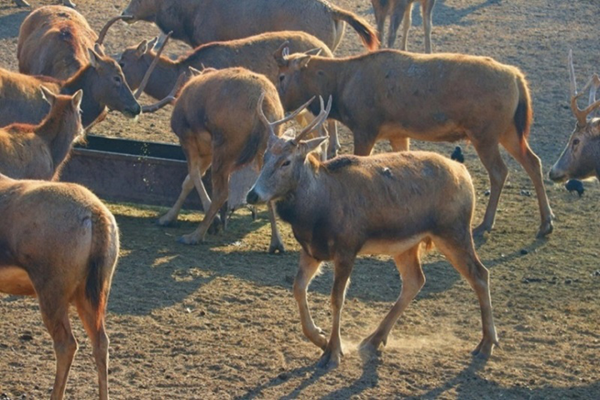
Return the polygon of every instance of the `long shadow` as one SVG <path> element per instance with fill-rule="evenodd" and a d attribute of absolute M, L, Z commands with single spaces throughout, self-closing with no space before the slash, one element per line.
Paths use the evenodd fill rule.
<path fill-rule="evenodd" d="M 12 14 L 4 16 L 0 16 L 0 39 L 6 39 L 18 37 L 20 27 L 23 21 L 29 13 L 29 10 L 23 11 L 14 7 L 0 7 L 0 11 L 3 11 L 8 8 L 15 8 L 16 12 Z"/>

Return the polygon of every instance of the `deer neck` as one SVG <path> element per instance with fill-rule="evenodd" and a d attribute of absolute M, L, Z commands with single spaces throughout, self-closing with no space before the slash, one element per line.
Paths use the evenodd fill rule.
<path fill-rule="evenodd" d="M 88 127 L 90 125 L 105 111 L 106 107 L 95 98 L 93 80 L 96 73 L 94 69 L 89 65 L 80 70 L 80 71 L 64 83 L 60 92 L 63 94 L 73 95 L 76 91 L 81 89 L 83 90 L 83 94 L 81 106 L 82 114 L 82 123 L 84 127 Z"/>
<path fill-rule="evenodd" d="M 168 96 L 171 90 L 175 84 L 181 72 L 183 72 L 179 64 L 165 57 L 161 56 L 158 61 L 152 73 L 144 90 L 145 93 L 158 100 L 160 100 Z M 146 72 L 156 56 L 155 54 L 146 54 L 144 57 L 144 61 L 146 65 Z"/>
<path fill-rule="evenodd" d="M 66 158 L 71 148 L 74 138 L 78 135 L 79 125 L 69 117 L 64 117 L 62 110 L 58 110 L 58 112 L 54 112 L 35 129 L 35 133 L 39 137 L 48 145 L 54 166 L 60 165 Z"/>
<path fill-rule="evenodd" d="M 198 5 L 190 1 L 183 2 L 175 0 L 164 2 L 161 10 L 157 14 L 154 21 L 164 34 L 173 31 L 172 36 L 175 39 L 181 40 L 193 47 L 197 45 L 194 41 L 193 34 L 194 26 L 193 17 L 198 14 L 195 11 Z"/>

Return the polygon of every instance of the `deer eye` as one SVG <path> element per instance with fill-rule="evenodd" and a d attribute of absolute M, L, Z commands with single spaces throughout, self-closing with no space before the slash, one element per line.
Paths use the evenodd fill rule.
<path fill-rule="evenodd" d="M 573 140 L 573 146 L 575 146 L 579 144 L 580 143 L 580 139 L 577 139 L 577 138 Z"/>
<path fill-rule="evenodd" d="M 281 165 L 283 167 L 289 166 L 291 163 L 291 161 L 289 160 L 284 161 Z"/>
<path fill-rule="evenodd" d="M 125 65 L 123 62 L 120 62 L 119 65 L 122 69 L 126 66 Z"/>
<path fill-rule="evenodd" d="M 284 76 L 283 74 L 279 76 L 279 82 L 282 83 L 285 79 L 285 74 Z"/>
<path fill-rule="evenodd" d="M 121 82 L 121 78 L 118 76 L 114 76 L 114 78 L 113 78 L 116 83 L 120 84 Z"/>

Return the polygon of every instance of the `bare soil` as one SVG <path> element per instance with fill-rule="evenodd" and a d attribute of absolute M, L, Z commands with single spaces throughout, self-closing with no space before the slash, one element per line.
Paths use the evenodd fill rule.
<path fill-rule="evenodd" d="M 265 209 L 254 222 L 247 210 L 235 214 L 226 233 L 209 237 L 205 244 L 188 248 L 175 242 L 176 237 L 194 230 L 203 215 L 188 211 L 174 229 L 157 227 L 154 220 L 166 209 L 120 204 L 110 204 L 122 231 L 122 251 L 111 294 L 107 324 L 111 341 L 110 392 L 114 399 L 309 398 L 500 398 L 531 399 L 600 398 L 600 268 L 598 242 L 600 188 L 596 181 L 585 182 L 586 192 L 582 198 L 546 181 L 550 201 L 556 215 L 555 231 L 548 240 L 534 240 L 539 218 L 533 187 L 522 168 L 506 155 L 511 174 L 501 199 L 495 230 L 477 243 L 480 257 L 491 272 L 492 296 L 501 345 L 486 365 L 473 361 L 469 353 L 480 339 L 480 318 L 475 292 L 435 250 L 424 260 L 428 283 L 397 324 L 379 360 L 363 363 L 356 350 L 358 342 L 372 331 L 399 294 L 401 282 L 392 261 L 383 257 L 361 257 L 354 271 L 343 316 L 342 334 L 346 349 L 340 368 L 325 373 L 314 368 L 321 351 L 304 339 L 291 290 L 299 249 L 287 225 L 282 228 L 288 252 L 280 256 L 268 256 L 269 227 Z M 580 84 L 600 66 L 597 0 L 438 0 L 434 12 L 433 42 L 436 50 L 486 55 L 522 68 L 530 82 L 536 118 L 529 141 L 548 171 L 564 145 L 575 122 L 568 107 L 567 51 L 572 47 Z M 54 379 L 54 357 L 51 340 L 42 324 L 36 300 L 0 295 L 0 398 L 48 398 Z M 135 124 L 114 113 L 94 130 L 96 134 L 172 142 L 168 108 Z M 68 399 L 87 399 L 97 397 L 97 380 L 89 343 L 75 314 L 72 322 L 81 347 L 74 361 L 67 390 Z M 16 46 L 19 26 L 28 12 L 15 8 L 9 0 L 0 0 L 0 67 L 16 69 Z M 311 286 L 311 305 L 316 323 L 326 330 L 330 329 L 329 292 L 333 277 L 329 264 Z M 156 34 L 156 28 L 146 23 L 129 26 L 118 23 L 106 39 L 111 54 Z M 79 0 L 78 8 L 96 30 L 126 6 L 126 0 Z M 488 186 L 487 175 L 471 146 L 464 153 L 478 194 L 477 222 L 482 218 Z M 375 22 L 367 0 L 334 0 L 338 4 Z M 337 55 L 348 55 L 363 51 L 355 33 L 348 29 Z M 419 51 L 424 49 L 420 15 L 416 12 L 408 48 Z M 454 144 L 413 143 L 413 148 L 450 153 Z M 352 151 L 348 130 L 342 130 L 344 152 Z M 186 47 L 169 45 L 171 54 L 182 54 Z M 32 0 L 34 7 L 54 2 Z"/>

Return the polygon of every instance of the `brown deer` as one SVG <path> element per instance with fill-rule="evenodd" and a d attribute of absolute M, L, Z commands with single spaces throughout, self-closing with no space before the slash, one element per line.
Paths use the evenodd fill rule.
<path fill-rule="evenodd" d="M 13 0 L 15 4 L 19 7 L 30 7 L 30 5 L 27 1 L 23 0 Z M 77 7 L 76 6 L 76 4 L 69 0 L 62 0 L 61 3 L 65 6 L 73 8 Z"/>
<path fill-rule="evenodd" d="M 385 21 L 389 17 L 390 21 L 388 35 L 387 47 L 392 48 L 396 39 L 398 28 L 402 22 L 403 32 L 401 50 L 407 51 L 408 34 L 412 21 L 412 7 L 415 2 L 419 2 L 421 5 L 423 24 L 425 36 L 425 45 L 426 53 L 432 53 L 431 37 L 432 19 L 432 13 L 436 0 L 371 0 L 376 20 L 379 41 L 383 43 L 383 37 Z"/>
<path fill-rule="evenodd" d="M 596 93 L 600 83 L 600 77 L 595 73 L 582 90 L 578 92 L 572 56 L 572 51 L 569 51 L 569 68 L 571 88 L 571 110 L 578 121 L 564 150 L 549 172 L 550 179 L 560 182 L 569 179 L 584 179 L 592 177 L 600 178 L 600 118 L 594 118 L 593 114 L 600 106 L 600 100 L 596 100 Z M 583 110 L 578 107 L 577 100 L 590 88 L 589 103 Z"/>
<path fill-rule="evenodd" d="M 199 194 L 205 211 L 205 216 L 199 226 L 193 233 L 182 236 L 179 241 L 185 244 L 196 244 L 204 240 L 206 233 L 221 208 L 228 198 L 228 182 L 232 172 L 255 161 L 261 167 L 263 154 L 267 144 L 269 129 L 258 118 L 255 111 L 258 98 L 264 91 L 266 112 L 271 119 L 283 119 L 283 111 L 274 85 L 264 76 L 242 68 L 231 68 L 221 70 L 207 69 L 186 84 L 178 97 L 172 114 L 171 125 L 173 132 L 177 135 L 187 160 L 189 177 L 183 182 L 182 191 L 176 203 L 159 221 L 159 225 L 167 225 L 176 219 L 184 200 L 195 186 Z M 272 209 L 269 206 L 272 234 L 269 252 L 284 251 Z M 212 164 L 212 201 L 208 196 L 201 179 L 205 172 Z M 293 118 L 293 114 L 282 121 Z"/>
<path fill-rule="evenodd" d="M 105 329 L 105 317 L 112 277 L 116 266 L 119 250 L 118 228 L 113 215 L 93 193 L 77 184 L 12 179 L 0 174 L 0 269 L 0 292 L 15 295 L 37 296 L 44 324 L 53 340 L 56 359 L 56 374 L 51 399 L 58 400 L 63 398 L 70 368 L 78 346 L 69 322 L 69 305 L 74 304 L 90 339 L 98 373 L 100 400 L 108 400 L 108 352 L 109 342 Z"/>
<path fill-rule="evenodd" d="M 375 30 L 363 19 L 352 12 L 344 10 L 324 0 L 299 0 L 291 1 L 269 0 L 233 0 L 227 1 L 211 0 L 131 0 L 122 15 L 133 16 L 132 22 L 140 20 L 154 23 L 165 33 L 173 30 L 173 38 L 184 41 L 192 47 L 211 42 L 237 39 L 271 31 L 282 31 L 289 30 L 306 32 L 315 36 L 324 42 L 330 49 L 335 50 L 341 41 L 344 31 L 344 21 L 352 26 L 356 31 L 367 48 L 371 50 L 377 49 L 379 45 Z"/>
<path fill-rule="evenodd" d="M 280 66 L 279 93 L 285 109 L 295 108 L 314 95 L 333 96 L 333 104 L 330 117 L 343 123 L 353 132 L 355 155 L 370 155 L 376 141 L 388 139 L 394 151 L 409 150 L 409 138 L 430 141 L 448 141 L 469 140 L 474 146 L 490 177 L 491 192 L 483 222 L 475 229 L 475 234 L 492 230 L 499 199 L 508 173 L 499 151 L 499 143 L 524 167 L 535 187 L 541 216 L 538 238 L 553 232 L 552 213 L 545 191 L 540 160 L 529 147 L 527 140 L 532 120 L 532 109 L 529 91 L 524 75 L 518 68 L 497 62 L 491 58 L 458 54 L 417 54 L 388 49 L 358 56 L 332 59 L 298 53 L 287 56 L 276 55 Z"/>
<path fill-rule="evenodd" d="M 216 42 L 200 46 L 195 49 L 190 53 L 174 61 L 166 57 L 157 57 L 152 45 L 153 41 L 149 42 L 145 40 L 135 46 L 128 47 L 121 55 L 119 62 L 128 83 L 132 89 L 138 88 L 152 63 L 156 61 L 156 65 L 143 91 L 156 99 L 161 99 L 167 96 L 169 90 L 174 86 L 178 76 L 184 73 L 191 67 L 198 69 L 209 68 L 221 69 L 232 67 L 243 67 L 257 73 L 265 75 L 273 84 L 277 83 L 279 77 L 278 66 L 272 55 L 277 52 L 281 52 L 283 43 L 293 51 L 302 52 L 319 49 L 323 57 L 333 57 L 331 50 L 321 41 L 313 36 L 303 32 L 281 31 L 265 33 L 246 38 L 222 42 Z M 337 129 L 333 120 L 328 125 L 331 141 L 328 150 L 328 155 L 331 159 L 336 156 L 339 145 L 337 138 Z"/>
<path fill-rule="evenodd" d="M 50 112 L 39 125 L 13 124 L 0 129 L 0 173 L 15 179 L 30 179 L 53 180 L 59 176 L 61 169 L 68 157 L 74 141 L 84 135 L 80 112 L 80 106 L 82 98 L 82 90 L 78 90 L 73 96 L 55 94 L 42 86 L 43 98 L 51 105 Z"/>
<path fill-rule="evenodd" d="M 133 118 L 141 113 L 142 109 L 128 87 L 120 67 L 111 57 L 100 55 L 93 50 L 89 50 L 90 63 L 82 68 L 74 75 L 66 80 L 56 80 L 52 78 L 40 76 L 30 76 L 0 69 L 0 107 L 3 111 L 0 115 L 0 127 L 13 123 L 26 123 L 37 124 L 48 114 L 49 104 L 39 94 L 39 86 L 42 85 L 56 93 L 67 94 L 72 94 L 83 88 L 82 111 L 82 120 L 84 127 L 88 127 L 105 112 L 106 108 L 119 111 L 127 117 Z"/>
<path fill-rule="evenodd" d="M 433 243 L 467 280 L 476 292 L 481 307 L 483 338 L 473 353 L 487 359 L 498 341 L 493 320 L 488 272 L 476 255 L 470 226 L 474 209 L 474 190 L 469 173 L 463 165 L 431 152 L 406 152 L 381 154 L 373 156 L 340 156 L 324 163 L 310 153 L 327 137 L 304 141 L 306 131 L 289 140 L 279 138 L 271 131 L 264 165 L 257 181 L 247 196 L 248 203 L 275 202 L 278 215 L 291 225 L 295 237 L 302 247 L 298 271 L 292 288 L 299 308 L 303 332 L 308 339 L 325 351 L 317 366 L 332 367 L 338 366 L 342 356 L 341 327 L 340 319 L 348 282 L 357 254 L 382 254 L 392 256 L 403 281 L 400 297 L 375 331 L 361 343 L 361 351 L 372 353 L 386 342 L 390 332 L 400 315 L 424 285 L 425 279 L 420 262 L 421 245 Z M 333 324 L 329 341 L 313 322 L 307 302 L 307 288 L 323 261 L 332 261 L 334 265 L 334 281 L 331 296 Z M 322 121 L 331 107 L 331 99 L 326 111 L 322 111 Z M 267 117 L 261 113 L 261 119 L 267 123 Z"/>
<path fill-rule="evenodd" d="M 110 26 L 123 17 L 110 19 L 98 35 L 93 31 L 84 17 L 78 12 L 70 8 L 59 6 L 43 6 L 30 13 L 21 24 L 17 46 L 17 56 L 19 63 L 19 71 L 29 75 L 43 75 L 62 80 L 68 79 L 83 67 L 90 63 L 89 50 L 94 50 L 100 54 L 105 55 L 102 43 Z"/>

